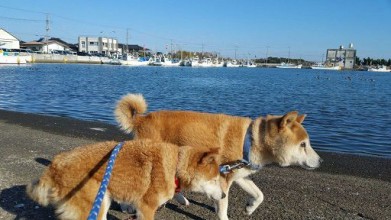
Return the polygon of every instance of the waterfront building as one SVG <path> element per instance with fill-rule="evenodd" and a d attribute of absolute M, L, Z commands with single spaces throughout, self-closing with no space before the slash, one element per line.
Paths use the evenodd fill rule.
<path fill-rule="evenodd" d="M 332 66 L 338 66 L 345 69 L 353 69 L 355 64 L 356 56 L 356 49 L 353 48 L 353 44 L 350 44 L 348 49 L 341 46 L 337 49 L 327 49 L 326 62 L 327 65 Z"/>
<path fill-rule="evenodd" d="M 79 47 L 79 52 L 87 53 L 92 54 L 101 54 L 106 56 L 110 56 L 118 53 L 118 43 L 117 39 L 112 38 L 108 37 L 97 37 L 79 36 L 78 41 Z"/>
<path fill-rule="evenodd" d="M 71 51 L 71 50 L 68 44 L 60 39 L 61 40 L 56 40 L 59 38 L 52 38 L 46 41 L 42 37 L 40 40 L 27 42 L 21 44 L 21 47 L 24 48 L 41 53 L 55 53 L 59 51 Z"/>
<path fill-rule="evenodd" d="M 0 48 L 5 49 L 20 49 L 20 41 L 13 35 L 5 30 L 1 28 L 0 29 Z"/>

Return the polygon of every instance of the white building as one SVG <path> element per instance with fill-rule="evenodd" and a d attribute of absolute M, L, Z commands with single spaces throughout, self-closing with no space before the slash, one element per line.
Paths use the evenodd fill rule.
<path fill-rule="evenodd" d="M 103 37 L 92 37 L 80 36 L 78 40 L 79 48 L 79 52 L 82 52 L 92 54 L 101 54 L 110 56 L 111 55 L 118 53 L 118 42 L 117 40 L 113 38 Z"/>
<path fill-rule="evenodd" d="M 0 48 L 7 49 L 20 49 L 20 47 L 19 40 L 14 36 L 8 32 L 1 28 L 0 29 Z"/>
<path fill-rule="evenodd" d="M 27 49 L 32 49 L 30 50 L 35 51 L 43 53 L 53 53 L 56 51 L 68 51 L 69 49 L 70 48 L 66 45 L 60 42 L 54 40 L 50 40 L 48 41 L 34 41 L 23 43 L 22 46 Z"/>

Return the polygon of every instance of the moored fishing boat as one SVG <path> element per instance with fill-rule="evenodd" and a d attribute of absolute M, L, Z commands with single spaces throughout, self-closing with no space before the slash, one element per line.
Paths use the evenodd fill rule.
<path fill-rule="evenodd" d="M 300 65 L 299 65 L 288 63 L 284 63 L 285 62 L 281 63 L 282 64 L 276 66 L 276 68 L 280 68 L 291 69 L 301 69 L 302 67 L 301 63 Z"/>
<path fill-rule="evenodd" d="M 339 66 L 328 66 L 321 63 L 317 63 L 319 64 L 316 64 L 312 66 L 311 65 L 311 69 L 322 70 L 341 70 L 341 67 Z"/>
<path fill-rule="evenodd" d="M 389 69 L 387 69 L 387 67 L 383 65 L 382 66 L 374 68 L 375 67 L 368 68 L 368 71 L 373 72 L 391 72 L 391 70 Z"/>
<path fill-rule="evenodd" d="M 226 67 L 239 67 L 240 65 L 237 60 L 233 59 L 235 60 L 228 61 L 226 65 Z"/>

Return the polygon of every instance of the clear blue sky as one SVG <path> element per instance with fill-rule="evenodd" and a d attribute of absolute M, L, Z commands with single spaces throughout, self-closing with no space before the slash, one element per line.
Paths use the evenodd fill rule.
<path fill-rule="evenodd" d="M 168 0 L 163 1 L 139 0 L 100 1 L 86 0 L 69 0 L 65 1 L 49 0 L 7 0 L 0 2 L 0 27 L 5 29 L 17 36 L 20 40 L 27 41 L 35 40 L 45 35 L 45 13 L 49 13 L 50 23 L 49 36 L 61 38 L 70 43 L 76 43 L 78 36 L 85 35 L 98 36 L 102 35 L 115 37 L 122 43 L 126 43 L 126 29 L 129 28 L 129 43 L 143 45 L 153 50 L 166 51 L 166 44 L 170 50 L 171 41 L 175 48 L 196 51 L 215 51 L 224 56 L 234 56 L 236 48 L 238 57 L 265 57 L 268 47 L 268 56 L 288 56 L 289 50 L 291 58 L 302 58 L 315 61 L 320 61 L 327 48 L 336 48 L 340 45 L 347 47 L 349 43 L 353 43 L 358 52 L 359 57 L 383 58 L 387 59 L 391 58 L 391 0 L 261 0 L 246 0 L 242 1 L 224 0 L 200 0 L 194 1 L 184 0 L 180 1 Z"/>

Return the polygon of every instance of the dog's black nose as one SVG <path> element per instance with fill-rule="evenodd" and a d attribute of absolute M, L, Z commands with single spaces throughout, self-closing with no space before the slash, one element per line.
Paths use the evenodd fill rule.
<path fill-rule="evenodd" d="M 222 199 L 223 199 L 227 196 L 226 195 L 223 191 L 222 195 Z"/>

